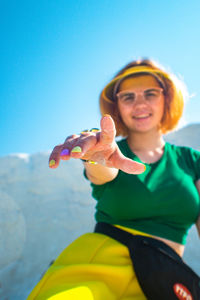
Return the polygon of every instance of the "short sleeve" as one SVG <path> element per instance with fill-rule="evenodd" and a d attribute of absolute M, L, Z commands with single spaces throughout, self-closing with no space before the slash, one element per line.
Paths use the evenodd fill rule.
<path fill-rule="evenodd" d="M 188 152 L 188 157 L 192 170 L 193 168 L 194 175 L 194 179 L 196 182 L 199 178 L 200 180 L 200 152 L 191 148 L 187 148 L 189 153 Z"/>
<path fill-rule="evenodd" d="M 99 185 L 93 184 L 95 183 L 90 182 L 90 184 L 92 188 L 92 195 L 94 199 L 99 200 L 101 197 L 104 191 L 106 186 L 107 186 L 107 182 L 106 184 Z M 88 180 L 89 180 L 86 173 L 86 169 L 84 167 L 83 173 L 84 177 Z"/>

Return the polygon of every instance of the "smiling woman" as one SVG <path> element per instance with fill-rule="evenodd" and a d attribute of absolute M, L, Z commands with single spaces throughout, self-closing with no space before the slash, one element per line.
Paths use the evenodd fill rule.
<path fill-rule="evenodd" d="M 190 148 L 175 146 L 164 141 L 163 134 L 175 128 L 183 112 L 184 92 L 180 87 L 176 78 L 148 60 L 133 62 L 123 68 L 103 90 L 100 97 L 100 106 L 103 116 L 100 123 L 100 130 L 89 130 L 69 136 L 64 143 L 55 147 L 49 158 L 49 165 L 52 169 L 58 167 L 60 160 L 80 159 L 84 161 L 85 170 L 84 175 L 91 182 L 92 194 L 97 201 L 95 217 L 97 223 L 93 232 L 83 235 L 66 248 L 49 269 L 30 295 L 28 300 L 61 299 L 64 294 L 65 299 L 83 299 L 82 286 L 90 293 L 84 299 L 101 300 L 131 299 L 140 300 L 149 299 L 156 300 L 161 299 L 166 300 L 187 299 L 200 300 L 200 278 L 183 262 L 182 257 L 189 228 L 195 223 L 199 228 L 200 204 L 200 153 Z M 115 135 L 124 137 L 119 142 L 115 141 Z"/>
<path fill-rule="evenodd" d="M 135 78 L 149 75 L 151 79 L 149 79 L 150 81 L 154 79 L 153 86 L 156 84 L 157 87 L 161 88 L 165 99 L 164 104 L 164 112 L 161 129 L 162 129 L 162 133 L 166 133 L 176 127 L 182 115 L 183 111 L 184 103 L 184 99 L 187 95 L 187 91 L 184 85 L 174 74 L 170 74 L 165 71 L 156 65 L 153 61 L 147 60 L 141 61 L 135 61 L 129 64 L 122 69 L 115 77 L 103 90 L 101 94 L 100 101 L 100 107 L 102 114 L 108 113 L 112 116 L 115 121 L 116 125 L 117 135 L 127 136 L 127 129 L 123 123 L 116 107 L 116 100 L 120 85 L 121 85 L 126 78 L 125 88 L 127 88 L 126 84 L 128 84 L 128 78 Z"/>
<path fill-rule="evenodd" d="M 128 131 L 129 136 L 132 130 L 138 130 L 142 131 L 152 130 L 153 127 L 157 131 L 157 127 L 160 122 L 160 125 L 164 114 L 164 95 L 161 88 L 160 89 L 159 84 L 153 77 L 149 76 L 139 76 L 137 77 L 130 77 L 125 80 L 120 84 L 119 89 L 119 93 L 117 94 L 118 102 L 117 108 L 122 121 L 125 125 L 129 132 Z"/>

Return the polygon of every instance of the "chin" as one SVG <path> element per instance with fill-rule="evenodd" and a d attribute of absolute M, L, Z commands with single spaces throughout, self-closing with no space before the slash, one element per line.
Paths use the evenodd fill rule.
<path fill-rule="evenodd" d="M 140 133 L 142 134 L 154 132 L 159 132 L 160 130 L 158 126 L 153 127 L 155 126 L 150 127 L 152 126 L 140 126 L 142 127 L 136 126 L 130 126 L 132 127 L 128 127 L 129 132 L 136 133 Z"/>
<path fill-rule="evenodd" d="M 127 120 L 125 125 L 128 129 L 128 131 L 133 132 L 142 133 L 159 132 L 160 130 L 160 120 L 154 120 L 154 122 L 152 122 L 153 120 L 149 118 L 148 120 L 144 120 L 138 121 L 133 120 L 133 119 L 129 122 L 127 122 Z"/>

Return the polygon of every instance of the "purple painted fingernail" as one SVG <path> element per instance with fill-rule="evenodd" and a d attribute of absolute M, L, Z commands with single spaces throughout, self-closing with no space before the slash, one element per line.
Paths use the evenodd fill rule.
<path fill-rule="evenodd" d="M 61 153 L 60 152 L 60 156 L 65 156 L 69 155 L 69 150 L 67 149 L 63 149 Z"/>

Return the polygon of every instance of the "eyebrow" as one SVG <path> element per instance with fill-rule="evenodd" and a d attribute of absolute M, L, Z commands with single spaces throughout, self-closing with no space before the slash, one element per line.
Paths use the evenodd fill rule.
<path fill-rule="evenodd" d="M 144 94 L 145 93 L 152 91 L 162 90 L 163 92 L 163 88 L 155 87 L 156 88 L 153 87 L 151 88 L 146 88 L 148 89 L 144 90 Z M 121 91 L 118 93 L 117 94 L 117 95 L 121 93 L 126 96 L 127 95 L 131 95 L 135 94 L 135 92 L 130 90 L 126 90 L 128 91 Z"/>
<path fill-rule="evenodd" d="M 152 88 L 144 90 L 144 92 L 151 91 L 157 91 L 158 89 L 159 88 Z M 159 89 L 159 90 L 160 90 L 161 89 Z"/>
<path fill-rule="evenodd" d="M 136 92 L 134 91 L 129 90 L 125 91 L 121 91 L 117 94 L 121 93 L 128 94 L 132 94 Z M 159 89 L 160 91 L 160 88 L 146 88 L 148 89 L 144 90 L 144 92 L 151 91 L 155 91 Z"/>
<path fill-rule="evenodd" d="M 126 95 L 134 94 L 134 92 L 132 91 L 126 91 L 128 92 L 124 91 L 125 92 L 122 91 L 123 94 Z"/>

